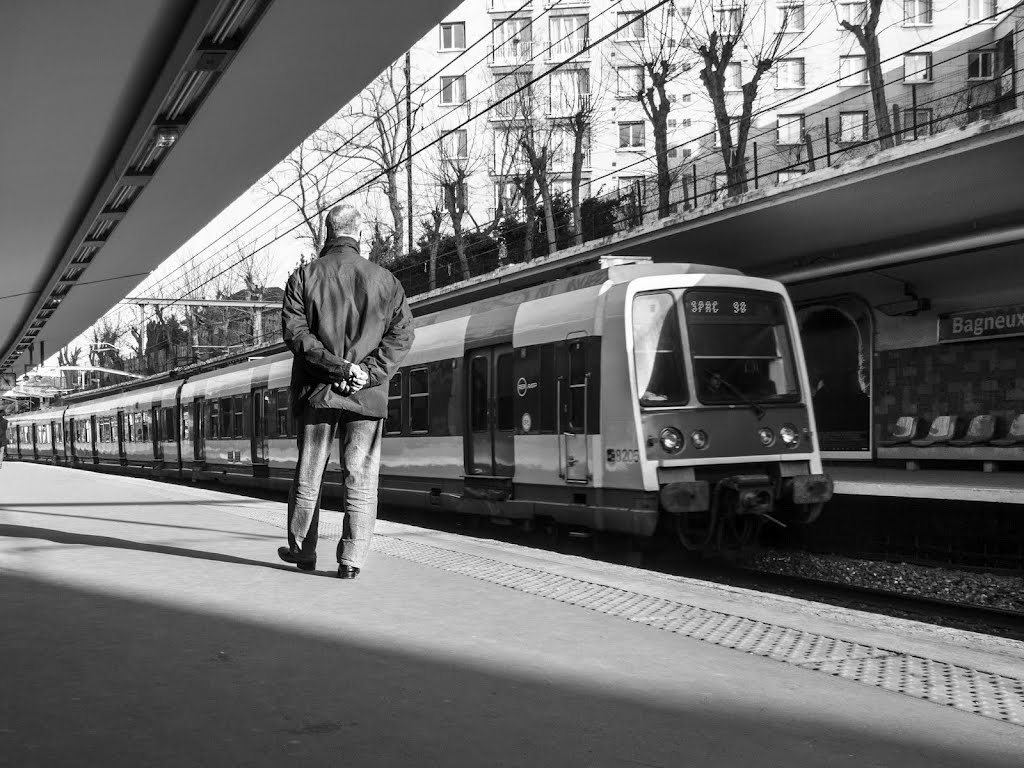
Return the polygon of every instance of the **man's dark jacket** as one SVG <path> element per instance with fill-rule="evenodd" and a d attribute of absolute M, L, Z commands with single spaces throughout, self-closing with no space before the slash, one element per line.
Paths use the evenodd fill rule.
<path fill-rule="evenodd" d="M 414 334 L 411 314 L 402 285 L 391 273 L 361 257 L 357 241 L 347 236 L 328 241 L 317 259 L 293 273 L 286 286 L 282 311 L 283 339 L 294 355 L 291 383 L 294 410 L 298 414 L 305 407 L 341 409 L 372 418 L 383 418 L 387 415 L 388 383 L 411 347 Z M 350 396 L 340 394 L 331 385 L 346 381 L 352 364 L 362 365 L 369 372 L 369 381 L 362 390 Z"/>

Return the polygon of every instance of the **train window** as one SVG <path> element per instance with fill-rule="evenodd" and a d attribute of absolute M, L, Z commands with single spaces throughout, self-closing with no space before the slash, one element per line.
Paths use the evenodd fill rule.
<path fill-rule="evenodd" d="M 489 362 L 487 357 L 478 356 L 471 359 L 470 378 L 470 410 L 471 432 L 484 432 L 489 430 L 488 410 L 489 384 L 488 378 L 489 372 L 488 368 Z"/>
<path fill-rule="evenodd" d="M 135 433 L 134 418 L 135 414 L 131 412 L 122 414 L 122 419 L 121 419 L 123 442 L 128 443 L 134 442 Z"/>
<path fill-rule="evenodd" d="M 496 366 L 497 422 L 497 430 L 510 431 L 515 429 L 514 408 L 514 402 L 515 382 L 513 378 L 513 356 L 509 353 L 498 355 Z"/>
<path fill-rule="evenodd" d="M 246 409 L 249 399 L 249 395 L 237 395 L 233 398 L 234 410 L 232 424 L 232 436 L 237 438 L 246 436 Z"/>
<path fill-rule="evenodd" d="M 108 418 L 102 418 L 97 420 L 98 436 L 98 441 L 102 443 L 112 442 L 111 437 L 110 424 Z"/>
<path fill-rule="evenodd" d="M 385 434 L 401 434 L 402 430 L 402 382 L 403 376 L 402 372 L 396 372 L 389 383 L 388 400 L 388 407 L 385 425 Z"/>
<path fill-rule="evenodd" d="M 181 432 L 182 440 L 186 442 L 192 440 L 192 414 L 190 404 L 185 403 L 181 407 Z"/>
<path fill-rule="evenodd" d="M 53 427 L 56 442 L 63 443 L 64 441 L 64 435 L 63 424 L 60 422 L 54 422 Z"/>
<path fill-rule="evenodd" d="M 137 413 L 138 421 L 137 442 L 148 442 L 150 439 L 152 421 L 150 412 L 148 410 Z"/>
<path fill-rule="evenodd" d="M 427 368 L 421 368 L 410 371 L 409 376 L 409 428 L 412 433 L 426 433 L 429 429 L 429 381 Z"/>
<path fill-rule="evenodd" d="M 229 397 L 220 399 L 220 429 L 218 437 L 223 438 L 227 438 L 231 437 L 233 430 L 232 420 L 233 412 L 232 398 Z"/>
<path fill-rule="evenodd" d="M 540 353 L 540 373 L 539 377 L 540 403 L 537 427 L 539 431 L 552 432 L 556 429 L 556 387 L 555 378 L 554 347 L 551 343 L 541 346 Z"/>
<path fill-rule="evenodd" d="M 160 434 L 163 441 L 168 442 L 173 442 L 177 439 L 176 426 L 175 411 L 174 407 L 165 407 L 161 409 L 162 421 Z"/>
<path fill-rule="evenodd" d="M 279 436 L 293 436 L 292 421 L 290 410 L 290 389 L 286 388 L 277 389 L 277 400 L 276 413 Z"/>
<path fill-rule="evenodd" d="M 684 300 L 698 398 L 705 403 L 728 403 L 790 399 L 798 397 L 798 388 L 785 309 L 781 298 L 775 295 L 753 291 L 704 289 L 687 291 Z"/>
<path fill-rule="evenodd" d="M 667 292 L 638 294 L 633 300 L 633 318 L 634 361 L 637 387 L 641 406 L 672 406 L 685 404 L 689 399 L 685 371 L 679 321 L 674 295 Z"/>
<path fill-rule="evenodd" d="M 216 400 L 210 400 L 208 404 L 209 422 L 208 437 L 216 439 L 220 437 L 221 412 L 220 405 L 220 401 Z"/>
<path fill-rule="evenodd" d="M 575 341 L 568 345 L 569 365 L 568 394 L 568 430 L 574 432 L 585 432 L 589 426 L 586 422 L 586 390 L 587 386 L 586 349 L 582 341 Z"/>

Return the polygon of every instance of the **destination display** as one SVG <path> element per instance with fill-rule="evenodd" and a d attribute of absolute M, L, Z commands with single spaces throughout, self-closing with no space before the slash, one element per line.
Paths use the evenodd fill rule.
<path fill-rule="evenodd" d="M 686 315 L 692 319 L 703 318 L 742 318 L 749 321 L 774 324 L 781 321 L 782 315 L 780 300 L 776 297 L 752 292 L 691 290 L 684 293 L 684 307 Z"/>
<path fill-rule="evenodd" d="M 1024 335 L 1024 304 L 1017 305 L 950 313 L 939 317 L 938 326 L 938 342 L 945 343 Z"/>

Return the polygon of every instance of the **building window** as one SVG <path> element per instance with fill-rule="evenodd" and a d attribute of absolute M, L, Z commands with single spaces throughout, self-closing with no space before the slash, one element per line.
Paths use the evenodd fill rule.
<path fill-rule="evenodd" d="M 429 429 L 429 380 L 427 368 L 419 368 L 409 371 L 409 428 L 411 433 L 426 433 Z"/>
<path fill-rule="evenodd" d="M 967 16 L 969 22 L 975 22 L 983 20 L 994 20 L 990 18 L 996 13 L 996 0 L 967 0 Z"/>
<path fill-rule="evenodd" d="M 904 82 L 930 82 L 932 79 L 932 57 L 930 53 L 914 53 L 904 55 Z"/>
<path fill-rule="evenodd" d="M 616 16 L 616 29 L 617 27 L 616 39 L 624 41 L 637 40 L 641 40 L 645 38 L 645 19 L 641 12 L 637 11 L 631 11 L 629 12 L 619 12 Z"/>
<path fill-rule="evenodd" d="M 645 145 L 645 126 L 644 122 L 623 122 L 619 124 L 619 148 L 624 149 L 643 148 Z"/>
<path fill-rule="evenodd" d="M 550 114 L 558 116 L 571 116 L 586 110 L 589 106 L 590 88 L 590 72 L 586 69 L 571 69 L 554 72 L 549 78 L 550 90 Z"/>
<path fill-rule="evenodd" d="M 549 27 L 550 33 L 551 48 L 548 55 L 554 57 L 575 55 L 583 51 L 589 42 L 589 20 L 587 15 L 579 15 L 577 16 L 556 16 L 551 18 Z"/>
<path fill-rule="evenodd" d="M 401 372 L 396 372 L 389 382 L 387 414 L 384 427 L 385 434 L 401 434 L 402 430 L 402 380 L 403 376 Z"/>
<path fill-rule="evenodd" d="M 932 109 L 905 109 L 902 114 L 903 123 L 902 128 L 902 135 L 904 141 L 912 140 L 930 135 L 931 131 Z"/>
<path fill-rule="evenodd" d="M 868 116 L 867 112 L 859 111 L 857 112 L 844 112 L 840 113 L 840 134 L 839 141 L 844 142 L 860 142 L 867 138 L 867 122 Z"/>
<path fill-rule="evenodd" d="M 916 26 L 919 25 L 928 25 L 932 24 L 932 0 L 904 0 L 904 25 Z"/>
<path fill-rule="evenodd" d="M 455 105 L 464 103 L 466 99 L 466 79 L 464 75 L 458 76 L 441 76 L 441 83 L 440 103 L 443 105 Z"/>
<path fill-rule="evenodd" d="M 644 86 L 644 79 L 643 68 L 638 66 L 617 67 L 616 90 L 616 96 L 620 98 L 637 98 L 637 94 L 643 90 Z"/>
<path fill-rule="evenodd" d="M 779 31 L 785 33 L 804 31 L 805 23 L 805 11 L 803 2 L 794 2 L 790 1 L 780 2 L 778 7 Z"/>
<path fill-rule="evenodd" d="M 492 30 L 492 62 L 496 64 L 512 64 L 528 61 L 532 55 L 532 24 L 530 19 L 512 19 L 503 21 L 495 21 Z"/>
<path fill-rule="evenodd" d="M 800 169 L 779 171 L 777 175 L 777 183 L 782 184 L 799 178 L 805 174 L 805 170 Z"/>
<path fill-rule="evenodd" d="M 687 104 L 692 103 L 692 94 L 686 93 L 687 94 L 682 94 L 679 98 L 680 103 Z"/>
<path fill-rule="evenodd" d="M 689 159 L 692 155 L 692 149 L 688 148 L 682 148 L 682 159 Z"/>
<path fill-rule="evenodd" d="M 993 51 L 973 51 L 968 53 L 968 74 L 967 76 L 969 80 L 983 80 L 992 79 L 994 71 L 994 55 Z"/>
<path fill-rule="evenodd" d="M 868 84 L 868 77 L 866 67 L 866 57 L 862 55 L 840 56 L 840 86 L 862 86 Z"/>
<path fill-rule="evenodd" d="M 445 134 L 442 140 L 442 149 L 446 160 L 463 160 L 468 159 L 468 131 L 465 129 L 456 129 Z"/>
<path fill-rule="evenodd" d="M 778 144 L 783 145 L 794 145 L 799 144 L 803 141 L 804 125 L 804 115 L 800 114 L 792 114 L 784 115 L 780 114 L 778 117 L 779 122 L 778 133 Z"/>
<path fill-rule="evenodd" d="M 803 88 L 805 85 L 805 70 L 803 58 L 793 58 L 791 59 L 781 59 L 777 62 L 776 69 L 776 88 L 781 89 L 792 89 Z"/>
<path fill-rule="evenodd" d="M 620 196 L 627 196 L 637 194 L 642 202 L 644 191 L 644 176 L 624 176 L 617 179 L 617 191 Z"/>
<path fill-rule="evenodd" d="M 692 119 L 690 118 L 684 118 L 681 122 L 681 126 L 684 128 L 688 128 L 692 127 Z"/>
<path fill-rule="evenodd" d="M 857 26 L 863 24 L 867 18 L 867 3 L 862 0 L 856 0 L 853 2 L 841 2 L 838 7 L 839 20 L 847 22 L 852 26 Z"/>
<path fill-rule="evenodd" d="M 743 19 L 743 9 L 737 5 L 726 4 L 715 8 L 714 11 L 716 23 L 716 29 L 719 35 L 729 35 L 738 33 Z"/>
<path fill-rule="evenodd" d="M 465 36 L 465 22 L 452 22 L 440 24 L 440 50 L 460 50 L 465 49 L 466 45 Z"/>
<path fill-rule="evenodd" d="M 514 119 L 521 116 L 525 108 L 532 103 L 532 87 L 528 85 L 530 78 L 527 73 L 516 72 L 509 74 L 504 74 L 497 78 L 494 84 L 494 94 L 492 102 L 493 107 L 490 112 L 491 119 Z"/>
<path fill-rule="evenodd" d="M 726 91 L 740 91 L 742 88 L 742 64 L 737 62 L 727 64 L 724 75 Z"/>

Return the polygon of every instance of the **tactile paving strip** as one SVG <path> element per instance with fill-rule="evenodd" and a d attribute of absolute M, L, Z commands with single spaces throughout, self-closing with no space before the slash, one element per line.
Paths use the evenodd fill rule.
<path fill-rule="evenodd" d="M 633 621 L 698 640 L 822 672 L 856 682 L 918 698 L 1024 727 L 1024 680 L 989 673 L 936 660 L 719 612 L 614 587 L 392 536 L 374 536 L 374 551 L 543 597 Z"/>

